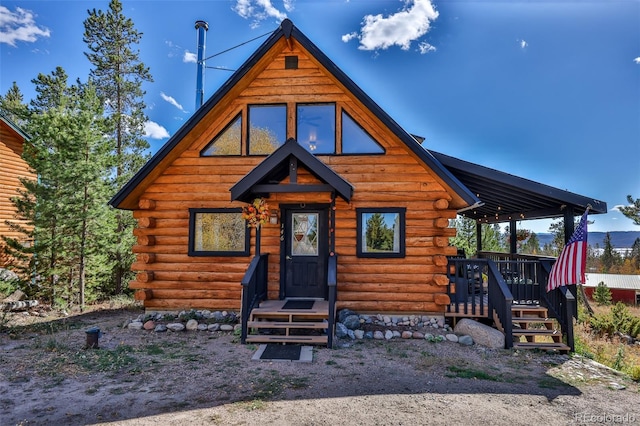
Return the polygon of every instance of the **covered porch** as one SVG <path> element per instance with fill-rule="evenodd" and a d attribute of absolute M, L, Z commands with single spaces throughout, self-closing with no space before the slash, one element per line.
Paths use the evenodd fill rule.
<path fill-rule="evenodd" d="M 553 218 L 564 218 L 564 244 L 574 232 L 574 217 L 581 215 L 589 208 L 589 214 L 602 214 L 608 212 L 605 202 L 552 187 L 432 151 L 435 157 L 481 200 L 481 204 L 459 212 L 462 216 L 473 219 L 476 224 L 476 254 L 472 259 L 462 255 L 449 257 L 447 274 L 449 281 L 447 292 L 451 302 L 446 308 L 445 316 L 450 317 L 455 321 L 462 317 L 475 318 L 493 325 L 504 333 L 506 348 L 528 348 L 551 349 L 565 352 L 574 350 L 573 319 L 577 318 L 576 285 L 561 287 L 547 293 L 546 289 L 549 273 L 557 258 L 545 256 L 517 254 L 517 225 L 519 221 Z M 509 223 L 510 245 L 508 254 L 483 251 L 482 242 L 482 224 Z"/>

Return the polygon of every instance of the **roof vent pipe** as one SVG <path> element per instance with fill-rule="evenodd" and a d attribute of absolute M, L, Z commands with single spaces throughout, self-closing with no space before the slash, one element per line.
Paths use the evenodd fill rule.
<path fill-rule="evenodd" d="M 204 59 L 205 49 L 206 31 L 208 31 L 208 23 L 205 21 L 199 20 L 195 22 L 195 28 L 197 31 L 197 72 L 196 95 L 196 110 L 200 108 L 204 101 L 204 74 L 205 64 Z"/>

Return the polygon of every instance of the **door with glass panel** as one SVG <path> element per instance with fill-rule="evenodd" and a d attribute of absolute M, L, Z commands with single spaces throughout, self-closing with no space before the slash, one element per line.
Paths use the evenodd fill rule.
<path fill-rule="evenodd" d="M 281 263 L 283 283 L 282 290 L 284 298 L 318 298 L 325 299 L 327 295 L 327 268 L 328 246 L 328 208 L 299 207 L 283 209 L 283 220 L 281 237 L 282 245 L 282 259 Z"/>

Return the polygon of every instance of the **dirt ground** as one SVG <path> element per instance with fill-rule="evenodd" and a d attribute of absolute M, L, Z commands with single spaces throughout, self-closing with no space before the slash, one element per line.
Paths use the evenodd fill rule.
<path fill-rule="evenodd" d="M 553 425 L 607 423 L 640 424 L 640 385 L 607 368 L 582 358 L 536 352 L 519 352 L 462 346 L 456 343 L 396 339 L 389 341 L 340 341 L 337 349 L 314 347 L 312 363 L 251 361 L 257 345 L 240 345 L 233 333 L 199 331 L 158 333 L 122 328 L 122 323 L 137 316 L 142 310 L 105 309 L 61 318 L 14 317 L 9 331 L 0 333 L 0 425 L 85 425 L 89 424 L 142 425 L 318 425 L 347 423 L 351 425 L 423 425 L 430 424 Z M 87 329 L 97 325 L 103 332 L 98 349 L 84 349 Z"/>

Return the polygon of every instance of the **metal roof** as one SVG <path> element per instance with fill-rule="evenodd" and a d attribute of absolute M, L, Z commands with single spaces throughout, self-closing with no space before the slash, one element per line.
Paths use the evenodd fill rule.
<path fill-rule="evenodd" d="M 20 137 L 24 140 L 29 140 L 32 138 L 27 134 L 15 123 L 10 119 L 1 111 L 0 112 L 0 121 L 4 122 L 4 123 Z"/>
<path fill-rule="evenodd" d="M 582 215 L 587 207 L 590 206 L 589 214 L 601 214 L 607 212 L 607 206 L 605 202 L 563 190 L 473 163 L 462 160 L 440 153 L 431 151 L 434 157 L 440 161 L 451 173 L 480 199 L 482 205 L 460 212 L 461 215 L 486 223 L 498 223 L 513 220 L 524 220 L 563 217 L 568 208 L 573 209 L 574 215 Z"/>
<path fill-rule="evenodd" d="M 611 289 L 623 289 L 640 291 L 640 275 L 624 275 L 612 274 L 590 273 L 585 274 L 586 281 L 585 286 L 588 287 L 596 287 L 600 282 L 604 282 L 607 287 Z"/>

